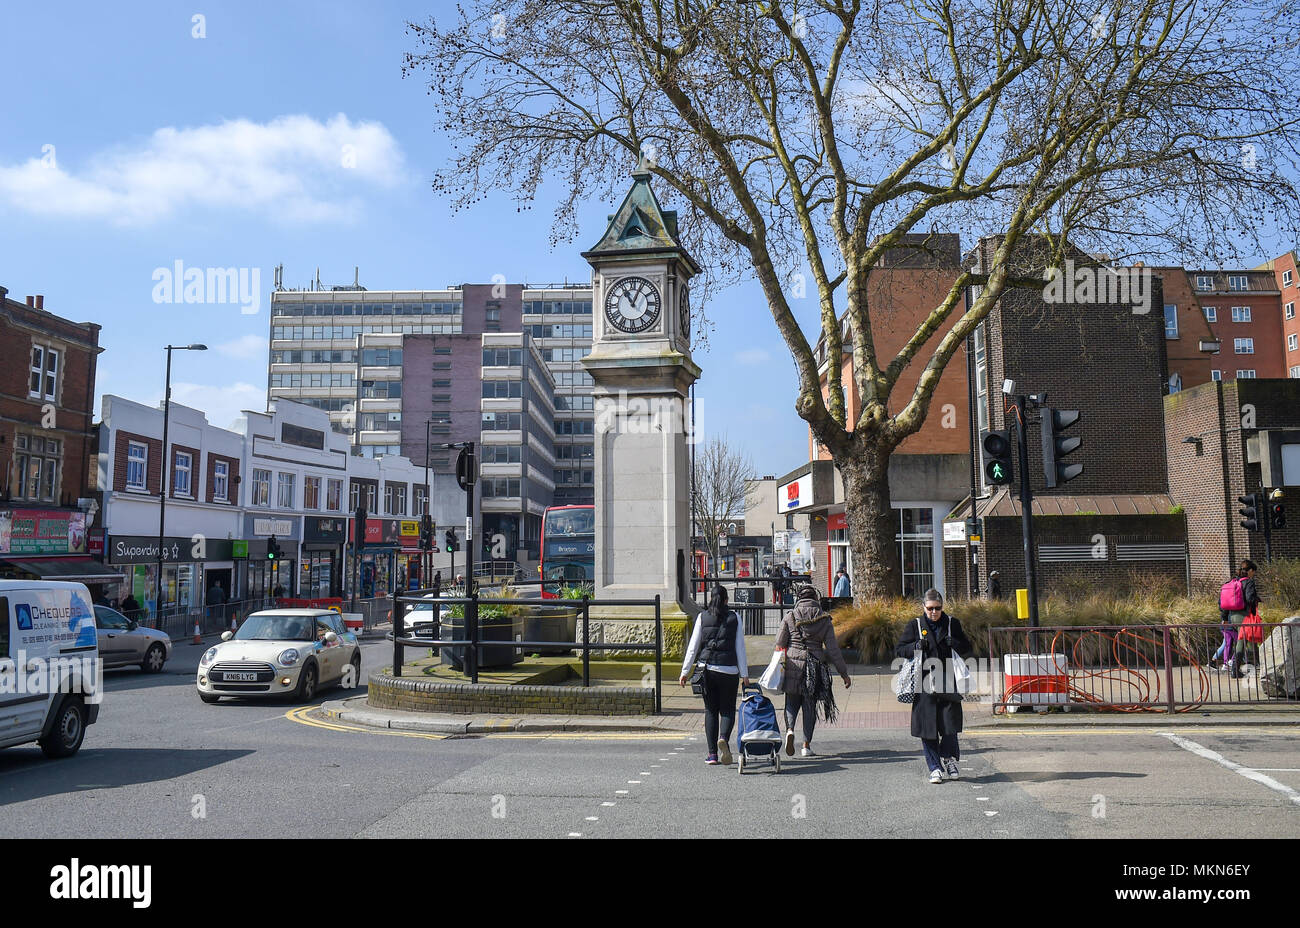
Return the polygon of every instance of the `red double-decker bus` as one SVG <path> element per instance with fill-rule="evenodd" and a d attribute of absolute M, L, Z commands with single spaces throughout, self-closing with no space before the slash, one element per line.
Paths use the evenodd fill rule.
<path fill-rule="evenodd" d="M 542 597 L 549 599 L 558 598 L 562 587 L 592 583 L 594 579 L 594 505 L 551 506 L 544 512 L 540 542 L 542 587 Z"/>

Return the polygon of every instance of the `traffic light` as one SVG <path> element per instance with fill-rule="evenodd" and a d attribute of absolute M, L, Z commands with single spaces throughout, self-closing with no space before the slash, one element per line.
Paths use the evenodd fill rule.
<path fill-rule="evenodd" d="M 456 552 L 458 549 L 458 543 L 454 529 L 446 529 L 445 536 L 446 550 L 449 552 Z"/>
<path fill-rule="evenodd" d="M 268 540 L 267 547 L 266 560 L 271 561 L 279 561 L 282 557 L 282 553 L 278 542 L 276 536 L 272 535 Z"/>
<path fill-rule="evenodd" d="M 426 513 L 422 518 L 421 522 L 419 547 L 423 550 L 432 550 L 436 529 L 430 515 Z"/>
<path fill-rule="evenodd" d="M 1283 494 L 1282 490 L 1279 488 L 1274 490 L 1270 496 L 1269 508 L 1272 528 L 1278 530 L 1285 528 L 1286 523 Z"/>
<path fill-rule="evenodd" d="M 1240 525 L 1250 531 L 1256 531 L 1261 530 L 1263 526 L 1260 517 L 1263 506 L 1262 493 L 1252 493 L 1237 497 L 1243 508 L 1239 509 L 1239 514 L 1245 518 L 1240 520 Z"/>
<path fill-rule="evenodd" d="M 990 431 L 983 433 L 981 444 L 985 482 L 992 485 L 1003 485 L 1012 483 L 1012 459 L 1014 452 L 1009 430 Z"/>
<path fill-rule="evenodd" d="M 1081 444 L 1081 438 L 1074 436 L 1062 437 L 1059 432 L 1079 422 L 1080 414 L 1078 410 L 1059 410 L 1042 407 L 1041 436 L 1046 487 L 1053 488 L 1070 480 L 1082 473 L 1084 468 L 1081 463 L 1061 464 L 1060 459 L 1078 449 Z"/>

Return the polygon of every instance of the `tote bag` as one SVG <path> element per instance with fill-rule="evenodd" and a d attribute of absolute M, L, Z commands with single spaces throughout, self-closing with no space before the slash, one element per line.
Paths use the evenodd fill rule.
<path fill-rule="evenodd" d="M 780 691 L 783 687 L 785 651 L 774 651 L 768 666 L 758 680 L 759 686 L 767 690 Z"/>
<path fill-rule="evenodd" d="M 922 667 L 921 652 L 919 646 L 891 682 L 891 689 L 895 694 L 898 702 L 908 704 L 913 703 L 918 688 Z M 918 636 L 918 644 L 920 639 L 920 623 L 918 618 L 917 622 Z"/>

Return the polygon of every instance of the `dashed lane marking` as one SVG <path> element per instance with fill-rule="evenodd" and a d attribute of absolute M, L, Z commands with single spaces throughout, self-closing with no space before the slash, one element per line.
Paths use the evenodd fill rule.
<path fill-rule="evenodd" d="M 1119 728 L 1080 728 L 1033 730 L 1025 730 L 967 729 L 964 733 L 965 738 L 976 738 L 988 735 L 995 736 L 1039 736 L 1062 735 L 1087 735 L 1164 734 L 1168 731 L 1167 727 L 1133 727 Z M 1183 733 L 1216 734 L 1249 732 L 1257 734 L 1286 735 L 1294 737 L 1297 733 L 1295 728 L 1272 729 L 1262 726 L 1242 728 L 1179 728 Z"/>

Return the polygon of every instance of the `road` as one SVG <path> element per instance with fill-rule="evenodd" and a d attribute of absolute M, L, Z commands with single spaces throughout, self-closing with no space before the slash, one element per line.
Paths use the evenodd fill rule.
<path fill-rule="evenodd" d="M 107 671 L 103 712 L 75 759 L 47 762 L 35 746 L 0 751 L 0 837 L 534 837 L 565 838 L 818 836 L 827 837 L 1105 838 L 1300 837 L 1300 757 L 1295 729 L 1160 728 L 981 731 L 963 736 L 963 779 L 931 786 L 914 740 L 901 730 L 837 731 L 815 741 L 821 757 L 789 760 L 780 774 L 704 766 L 701 736 L 514 734 L 467 737 L 372 732 L 324 720 L 307 705 L 279 702 L 201 704 L 193 689 L 193 673 L 202 648 L 178 642 L 174 658 L 159 676 L 132 670 Z M 363 665 L 374 668 L 386 659 L 387 647 L 378 642 L 364 645 Z"/>

